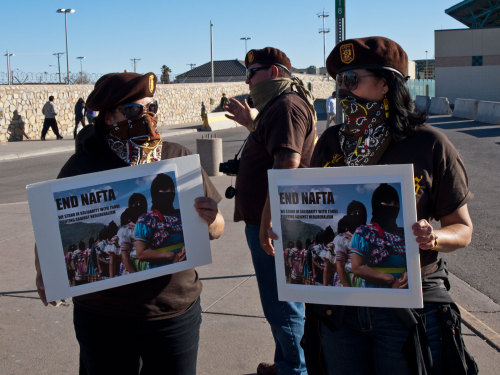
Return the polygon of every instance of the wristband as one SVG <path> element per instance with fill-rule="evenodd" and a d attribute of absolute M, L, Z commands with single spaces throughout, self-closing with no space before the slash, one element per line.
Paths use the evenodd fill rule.
<path fill-rule="evenodd" d="M 435 235 L 435 240 L 434 238 L 435 243 L 434 246 L 429 250 L 436 250 L 436 249 L 438 245 L 438 237 L 439 236 Z"/>

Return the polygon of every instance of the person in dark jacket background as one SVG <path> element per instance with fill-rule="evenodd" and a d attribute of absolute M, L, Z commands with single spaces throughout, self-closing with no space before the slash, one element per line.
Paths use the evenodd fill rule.
<path fill-rule="evenodd" d="M 85 110 L 85 101 L 80 97 L 75 105 L 74 111 L 75 115 L 75 123 L 74 134 L 74 138 L 76 138 L 78 126 L 81 122 L 82 127 L 85 127 L 85 118 L 84 114 Z"/>

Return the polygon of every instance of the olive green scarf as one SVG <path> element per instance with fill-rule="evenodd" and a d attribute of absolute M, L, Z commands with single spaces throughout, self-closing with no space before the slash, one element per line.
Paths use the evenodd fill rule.
<path fill-rule="evenodd" d="M 292 78 L 278 78 L 266 80 L 253 85 L 250 91 L 250 95 L 257 110 L 262 111 L 262 110 L 270 100 L 280 95 L 289 88 L 300 96 L 304 100 L 305 100 L 313 116 L 315 123 L 317 119 L 316 112 L 314 108 L 314 97 L 298 77 L 294 77 Z"/>

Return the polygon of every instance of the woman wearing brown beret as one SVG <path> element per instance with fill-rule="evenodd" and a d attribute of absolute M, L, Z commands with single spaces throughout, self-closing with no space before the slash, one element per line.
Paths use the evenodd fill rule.
<path fill-rule="evenodd" d="M 304 343 L 309 374 L 432 374 L 451 373 L 472 374 L 478 371 L 474 361 L 467 353 L 461 336 L 459 311 L 449 295 L 446 266 L 439 256 L 439 252 L 450 252 L 470 244 L 473 228 L 467 206 L 471 196 L 467 183 L 467 176 L 460 155 L 445 135 L 425 123 L 426 116 L 415 111 L 406 83 L 408 61 L 405 51 L 394 41 L 381 37 L 344 40 L 334 48 L 327 60 L 327 70 L 337 83 L 336 91 L 347 119 L 345 123 L 328 128 L 318 141 L 311 162 L 311 167 L 357 166 L 383 164 L 413 164 L 418 221 L 411 227 L 420 251 L 424 308 L 418 310 L 343 306 L 307 305 Z M 431 218 L 441 222 L 440 229 L 435 229 L 430 224 Z M 395 287 L 406 287 L 406 279 L 396 280 Z"/>
<path fill-rule="evenodd" d="M 74 298 L 74 323 L 76 336 L 80 346 L 80 374 L 150 374 L 169 373 L 192 375 L 196 374 L 196 363 L 201 320 L 200 295 L 202 287 L 195 269 L 190 269 L 169 275 Z M 156 87 L 157 77 L 152 73 L 142 75 L 134 73 L 111 73 L 99 78 L 87 100 L 87 108 L 100 112 L 93 126 L 85 127 L 77 136 L 75 153 L 62 168 L 59 177 L 67 177 L 189 155 L 189 150 L 179 144 L 163 141 L 156 129 L 158 104 L 153 97 Z M 207 223 L 210 237 L 214 239 L 221 236 L 224 228 L 224 220 L 218 209 L 217 203 L 222 199 L 206 174 L 202 171 L 205 196 L 195 199 L 194 206 L 201 218 Z M 37 273 L 36 284 L 42 302 L 47 306 L 41 272 L 36 258 Z"/>

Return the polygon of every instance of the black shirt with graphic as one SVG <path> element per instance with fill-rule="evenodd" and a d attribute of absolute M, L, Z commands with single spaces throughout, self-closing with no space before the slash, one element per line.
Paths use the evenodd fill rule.
<path fill-rule="evenodd" d="M 469 190 L 467 176 L 463 162 L 459 153 L 445 135 L 427 124 L 416 128 L 414 133 L 405 139 L 398 142 L 392 141 L 380 160 L 378 164 L 413 164 L 414 172 L 414 179 L 417 213 L 417 219 L 438 220 L 442 217 L 451 214 L 470 200 L 472 196 Z M 327 129 L 320 138 L 314 150 L 310 167 L 330 167 L 345 166 L 345 160 L 339 142 L 339 130 L 342 125 L 337 125 Z M 437 261 L 438 251 L 420 250 L 421 267 Z"/>

